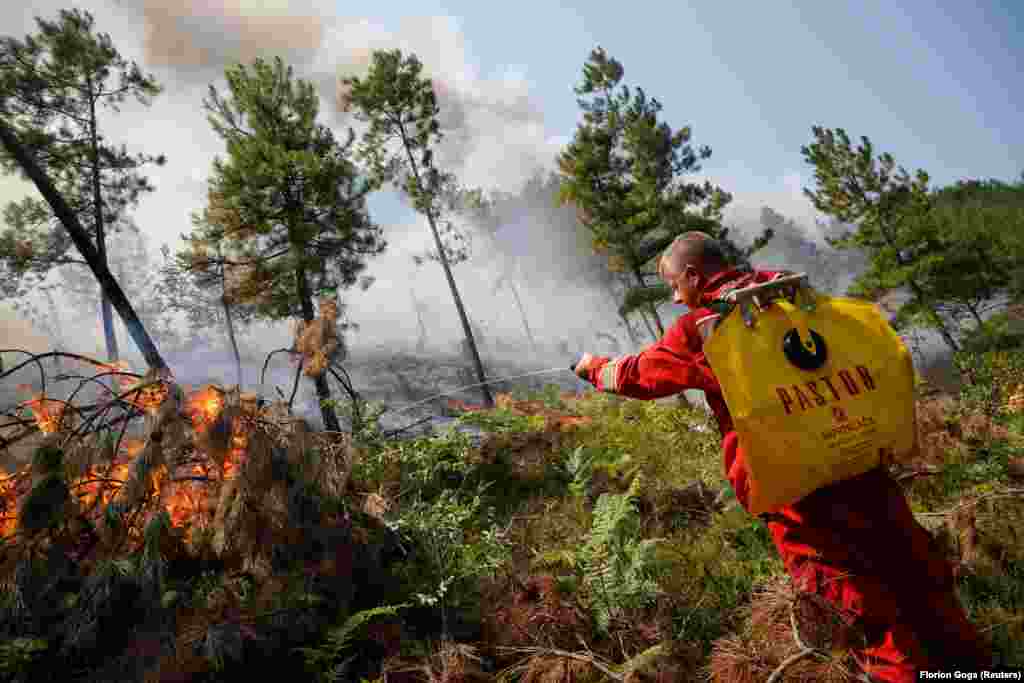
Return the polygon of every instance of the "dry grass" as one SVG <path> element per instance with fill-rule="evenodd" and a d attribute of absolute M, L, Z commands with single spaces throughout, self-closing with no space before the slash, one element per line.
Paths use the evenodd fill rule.
<path fill-rule="evenodd" d="M 839 614 L 835 608 L 818 596 L 796 591 L 788 577 L 780 577 L 764 587 L 744 610 L 748 618 L 743 630 L 720 639 L 715 643 L 710 660 L 705 671 L 710 680 L 719 683 L 762 683 L 778 671 L 784 671 L 784 680 L 811 683 L 843 683 L 854 680 L 856 667 L 849 650 L 864 643 L 864 637 L 846 615 Z M 798 656 L 808 650 L 813 650 L 815 655 Z"/>

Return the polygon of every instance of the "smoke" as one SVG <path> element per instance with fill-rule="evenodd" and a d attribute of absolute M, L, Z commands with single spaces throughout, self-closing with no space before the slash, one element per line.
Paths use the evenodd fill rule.
<path fill-rule="evenodd" d="M 295 75 L 315 83 L 321 98 L 321 120 L 342 136 L 356 122 L 339 109 L 343 78 L 365 75 L 373 50 L 397 48 L 420 57 L 438 95 L 444 139 L 434 159 L 466 185 L 518 194 L 538 169 L 550 169 L 572 130 L 552 130 L 527 72 L 511 66 L 484 75 L 473 57 L 460 23 L 452 17 L 409 17 L 392 23 L 365 17 L 338 16 L 336 4 L 318 0 L 37 0 L 28 14 L 18 3 L 0 3 L 2 33 L 21 37 L 36 30 L 31 14 L 53 19 L 61 7 L 80 7 L 94 13 L 97 31 L 108 33 L 121 54 L 155 76 L 164 89 L 149 108 L 128 101 L 118 113 L 103 110 L 101 120 L 111 144 L 125 144 L 130 152 L 167 153 L 167 165 L 146 170 L 157 192 L 143 197 L 133 216 L 154 250 L 164 243 L 176 248 L 180 234 L 190 231 L 190 213 L 203 208 L 211 163 L 225 148 L 208 124 L 201 104 L 211 83 L 223 94 L 226 65 L 279 56 L 295 68 Z M 494 246 L 476 239 L 474 259 L 453 269 L 467 312 L 483 330 L 489 352 L 560 363 L 580 351 L 612 352 L 614 345 L 596 333 L 611 333 L 624 351 L 630 349 L 608 292 L 583 276 L 588 257 L 575 241 L 563 239 L 567 226 L 551 211 L 550 196 L 524 200 L 506 216 Z M 424 305 L 430 349 L 453 351 L 462 337 L 460 322 L 440 265 L 429 262 L 417 269 L 410 258 L 434 247 L 426 222 L 390 195 L 382 193 L 371 201 L 374 218 L 384 226 L 390 249 L 370 262 L 367 274 L 377 278 L 373 288 L 346 296 L 348 318 L 361 326 L 348 339 L 356 348 L 411 348 L 420 332 L 409 288 Z M 799 186 L 808 180 L 788 169 L 760 195 L 734 188 L 727 174 L 709 178 L 738 196 L 726 215 L 741 234 L 755 234 L 759 209 L 764 203 L 810 227 L 815 224 Z M 289 344 L 289 325 L 258 326 L 240 338 L 254 356 Z M 501 274 L 516 282 L 529 326 L 542 346 L 544 358 L 534 358 L 512 290 L 495 287 Z M 98 318 L 82 321 L 71 336 L 93 354 L 101 338 Z M 31 189 L 21 184 L 0 185 L 0 200 L 9 201 Z M 666 324 L 684 309 L 666 309 Z M 185 355 L 181 362 L 199 364 L 198 356 Z M 146 293 L 127 292 L 136 301 Z"/>
<path fill-rule="evenodd" d="M 318 48 L 323 38 L 323 22 L 314 14 L 298 14 L 295 2 L 274 3 L 263 0 L 208 0 L 200 4 L 187 0 L 145 0 L 139 3 L 144 21 L 144 44 L 147 63 L 153 66 L 171 66 L 181 70 L 221 68 L 230 61 L 250 62 L 257 57 L 274 54 L 300 59 Z"/>
<path fill-rule="evenodd" d="M 28 323 L 14 317 L 14 313 L 8 306 L 0 306 L 0 348 L 21 349 L 36 353 L 42 353 L 50 350 L 52 342 L 49 338 L 41 334 Z M 18 360 L 13 354 L 7 354 L 5 365 Z"/>

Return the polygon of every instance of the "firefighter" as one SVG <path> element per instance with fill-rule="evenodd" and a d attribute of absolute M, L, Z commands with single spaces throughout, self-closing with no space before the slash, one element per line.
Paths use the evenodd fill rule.
<path fill-rule="evenodd" d="M 785 566 L 798 589 L 816 593 L 859 622 L 868 639 L 867 647 L 852 652 L 859 665 L 875 680 L 904 683 L 916 680 L 916 670 L 957 666 L 975 669 L 991 666 L 991 655 L 957 599 L 952 567 L 931 535 L 914 518 L 900 487 L 881 466 L 862 475 L 826 486 L 775 513 L 762 515 Z M 575 366 L 576 373 L 601 391 L 638 399 L 654 399 L 674 395 L 688 389 L 703 390 L 721 431 L 725 473 L 741 505 L 749 511 L 749 491 L 745 461 L 720 387 L 702 351 L 703 344 L 719 317 L 706 306 L 734 289 L 770 281 L 787 273 L 780 271 L 756 271 L 731 267 L 720 243 L 703 233 L 691 231 L 680 236 L 665 252 L 659 263 L 659 274 L 672 290 L 672 302 L 689 308 L 657 342 L 638 353 L 613 359 L 584 353 Z"/>

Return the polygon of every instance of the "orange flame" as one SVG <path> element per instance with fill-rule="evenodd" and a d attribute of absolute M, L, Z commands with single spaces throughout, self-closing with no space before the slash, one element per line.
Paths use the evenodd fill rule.
<path fill-rule="evenodd" d="M 21 404 L 30 409 L 40 431 L 49 434 L 55 433 L 62 426 L 66 405 L 63 401 L 52 399 L 47 399 L 44 394 L 37 394 L 32 399 Z"/>
<path fill-rule="evenodd" d="M 10 538 L 18 528 L 18 512 L 19 508 L 18 499 L 29 491 L 31 482 L 30 475 L 30 465 L 25 465 L 20 470 L 13 474 L 0 477 L 0 538 Z"/>
<path fill-rule="evenodd" d="M 189 396 L 186 409 L 195 428 L 201 431 L 215 421 L 223 408 L 223 399 L 219 392 L 210 385 L 194 393 Z"/>

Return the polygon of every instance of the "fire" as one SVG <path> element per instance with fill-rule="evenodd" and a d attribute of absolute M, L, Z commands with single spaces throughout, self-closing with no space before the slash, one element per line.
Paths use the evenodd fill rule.
<path fill-rule="evenodd" d="M 109 465 L 98 467 L 91 467 L 79 478 L 72 485 L 72 489 L 76 493 L 81 508 L 97 510 L 109 504 L 120 489 L 128 479 L 130 472 L 130 463 L 123 461 L 116 460 Z"/>
<path fill-rule="evenodd" d="M 10 538 L 18 528 L 18 499 L 27 492 L 30 487 L 30 466 L 26 465 L 16 473 L 0 477 L 0 538 Z"/>
<path fill-rule="evenodd" d="M 124 400 L 143 411 L 151 414 L 155 414 L 157 410 L 164 401 L 169 395 L 169 389 L 164 383 L 152 384 L 126 396 Z M 128 391 L 135 387 L 145 383 L 145 382 L 128 378 L 122 378 L 122 380 L 131 380 L 127 382 L 122 381 L 122 387 L 123 391 Z"/>
<path fill-rule="evenodd" d="M 120 450 L 124 452 L 128 460 L 132 460 L 144 448 L 145 444 L 144 440 L 128 438 L 122 441 L 121 448 Z"/>
<path fill-rule="evenodd" d="M 21 404 L 30 409 L 40 431 L 49 434 L 55 433 L 64 423 L 66 403 L 62 401 L 46 398 L 44 394 L 37 394 L 32 399 Z"/>
<path fill-rule="evenodd" d="M 194 427 L 199 430 L 203 430 L 216 420 L 223 408 L 224 402 L 220 393 L 212 385 L 190 395 L 187 402 L 187 410 Z"/>

